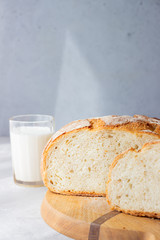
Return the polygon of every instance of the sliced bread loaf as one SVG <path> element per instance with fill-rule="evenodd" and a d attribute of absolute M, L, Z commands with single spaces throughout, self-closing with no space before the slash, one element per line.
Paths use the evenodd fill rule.
<path fill-rule="evenodd" d="M 115 156 L 132 147 L 138 149 L 142 147 L 144 143 L 160 139 L 160 132 L 159 127 L 160 121 L 152 118 L 148 118 L 144 116 L 136 116 L 132 117 L 128 116 L 108 116 L 94 119 L 79 120 L 68 124 L 53 135 L 43 152 L 42 171 L 42 175 L 44 183 L 51 191 L 59 193 L 80 195 L 97 196 L 105 196 L 106 183 L 109 168 Z"/>
<path fill-rule="evenodd" d="M 107 185 L 107 194 L 106 194 L 108 202 L 111 206 L 111 208 L 120 211 L 134 215 L 140 216 L 144 216 L 160 218 L 160 205 L 159 201 L 160 197 L 160 141 L 156 141 L 154 142 L 145 144 L 141 150 L 137 151 L 134 149 L 130 149 L 116 157 L 111 166 L 109 174 L 109 179 Z"/>

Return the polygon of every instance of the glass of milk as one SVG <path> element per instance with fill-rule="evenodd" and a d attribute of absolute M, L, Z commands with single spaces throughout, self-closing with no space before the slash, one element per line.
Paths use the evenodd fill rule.
<path fill-rule="evenodd" d="M 15 183 L 27 186 L 43 186 L 40 167 L 41 163 L 41 158 L 43 150 L 48 141 L 54 132 L 54 119 L 52 116 L 44 115 L 21 115 L 13 117 L 9 120 L 10 124 L 10 132 L 11 146 L 12 160 L 14 179 Z"/>

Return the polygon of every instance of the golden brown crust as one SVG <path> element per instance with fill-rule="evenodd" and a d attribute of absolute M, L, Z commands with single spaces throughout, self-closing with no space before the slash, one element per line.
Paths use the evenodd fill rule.
<path fill-rule="evenodd" d="M 103 193 L 88 192 L 76 191 L 71 191 L 73 192 L 69 191 L 58 191 L 53 188 L 50 188 L 48 185 L 48 189 L 52 192 L 59 194 L 73 196 L 77 196 L 92 197 L 103 197 L 107 196 Z"/>
<path fill-rule="evenodd" d="M 132 148 L 129 149 L 125 151 L 117 156 L 116 156 L 111 165 L 109 169 L 108 180 L 106 184 L 106 197 L 107 201 L 110 206 L 112 210 L 116 210 L 122 212 L 132 215 L 137 216 L 144 216 L 156 218 L 160 218 L 160 213 L 148 212 L 144 212 L 129 210 L 121 209 L 120 207 L 116 206 L 112 206 L 112 204 L 110 200 L 109 201 L 108 188 L 109 182 L 111 181 L 111 177 L 112 171 L 117 164 L 123 156 L 127 154 L 128 152 L 132 151 L 138 153 L 142 152 L 143 151 L 153 145 L 158 144 L 160 145 L 160 140 L 156 140 L 158 141 L 148 142 L 150 143 L 145 143 L 141 149 L 140 150 L 136 150 Z"/>
<path fill-rule="evenodd" d="M 106 129 L 110 130 L 114 129 L 115 130 L 126 131 L 134 133 L 139 133 L 143 134 L 156 135 L 160 138 L 160 120 L 155 119 L 146 117 L 147 116 L 135 115 L 134 117 L 128 116 L 123 116 L 111 115 L 113 116 L 109 116 L 98 118 L 79 120 L 75 121 L 68 124 L 54 134 L 47 144 L 44 150 L 42 155 L 41 170 L 42 178 L 45 186 L 51 190 L 51 191 L 56 192 L 54 188 L 50 188 L 47 181 L 46 162 L 47 156 L 50 151 L 56 142 L 64 135 L 79 131 L 83 129 L 87 131 L 94 131 Z M 104 196 L 104 194 L 78 192 L 72 193 L 67 191 L 63 191 L 62 194 L 68 194 L 90 196 L 90 195 L 95 196 Z"/>
<path fill-rule="evenodd" d="M 118 207 L 115 207 L 111 206 L 112 211 L 113 210 L 116 210 L 120 212 L 121 212 L 135 216 L 149 217 L 154 218 L 160 218 L 160 213 L 150 212 L 144 212 L 128 210 L 122 209 Z"/>

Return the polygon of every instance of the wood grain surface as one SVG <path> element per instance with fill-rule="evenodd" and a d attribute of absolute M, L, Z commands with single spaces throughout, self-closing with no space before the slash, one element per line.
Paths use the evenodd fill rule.
<path fill-rule="evenodd" d="M 70 196 L 55 194 L 49 191 L 48 190 L 41 205 L 41 214 L 45 222 L 51 227 L 57 231 L 65 235 L 74 239 L 81 240 L 86 240 L 84 239 L 93 240 L 148 240 L 160 240 L 160 220 L 143 217 L 137 217 L 117 212 L 118 211 L 111 211 L 104 197 L 92 197 Z"/>

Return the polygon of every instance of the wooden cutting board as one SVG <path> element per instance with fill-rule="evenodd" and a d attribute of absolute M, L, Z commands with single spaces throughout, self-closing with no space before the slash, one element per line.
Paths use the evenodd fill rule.
<path fill-rule="evenodd" d="M 74 239 L 81 240 L 86 240 L 84 239 L 93 240 L 132 240 L 160 240 L 160 220 L 156 219 L 152 219 L 144 217 L 137 217 L 117 212 L 118 211 L 111 211 L 104 197 L 92 197 L 70 196 L 63 195 L 51 193 L 50 191 L 47 191 L 42 204 L 41 209 L 41 214 L 45 222 L 51 227 L 57 231 L 65 235 Z"/>

